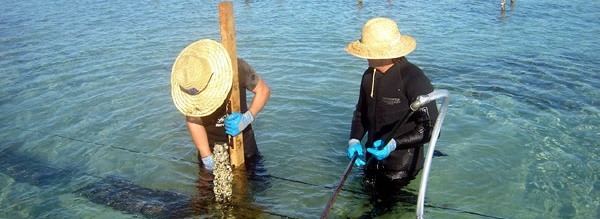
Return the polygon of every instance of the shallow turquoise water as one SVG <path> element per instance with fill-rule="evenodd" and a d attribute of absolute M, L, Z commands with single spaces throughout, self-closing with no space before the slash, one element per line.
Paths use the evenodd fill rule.
<path fill-rule="evenodd" d="M 600 152 L 597 142 L 599 138 L 600 57 L 597 36 L 600 31 L 600 3 L 584 1 L 517 1 L 513 8 L 501 14 L 498 1 L 383 1 L 365 0 L 361 7 L 354 1 L 234 1 L 238 54 L 252 64 L 272 88 L 272 99 L 254 124 L 265 168 L 271 177 L 249 183 L 250 192 L 232 211 L 251 211 L 252 217 L 271 218 L 283 217 L 314 218 L 320 214 L 348 161 L 345 152 L 352 110 L 357 99 L 359 80 L 367 62 L 350 56 L 342 50 L 346 44 L 359 38 L 361 25 L 371 17 L 384 16 L 398 21 L 401 31 L 417 38 L 417 50 L 407 57 L 422 68 L 437 88 L 450 90 L 450 107 L 437 148 L 450 156 L 434 158 L 429 182 L 425 215 L 432 218 L 600 218 Z M 0 153 L 7 154 L 8 148 L 17 148 L 18 162 L 43 164 L 50 167 L 76 171 L 70 182 L 45 185 L 20 180 L 5 172 L 0 174 L 0 218 L 123 218 L 140 216 L 90 202 L 76 193 L 79 188 L 102 177 L 117 176 L 147 188 L 173 191 L 189 196 L 202 196 L 195 152 L 181 116 L 172 104 L 169 91 L 170 68 L 176 56 L 186 45 L 203 38 L 219 40 L 217 1 L 152 1 L 130 2 L 86 0 L 43 3 L 32 1 L 4 2 L 0 8 L 0 123 Z M 372 209 L 368 196 L 361 192 L 361 175 L 356 169 L 347 182 L 332 211 L 334 217 L 358 217 Z M 407 197 L 382 218 L 413 218 L 418 184 L 417 180 L 406 188 Z M 204 216 L 219 216 L 221 211 L 211 208 Z"/>

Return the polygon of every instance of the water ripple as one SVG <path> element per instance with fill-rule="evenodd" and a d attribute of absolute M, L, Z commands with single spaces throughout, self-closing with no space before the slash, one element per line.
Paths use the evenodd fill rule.
<path fill-rule="evenodd" d="M 417 38 L 417 50 L 407 57 L 423 69 L 437 88 L 450 90 L 450 110 L 437 148 L 451 156 L 435 158 L 428 191 L 428 203 L 445 207 L 491 213 L 499 217 L 536 218 L 597 218 L 599 150 L 597 146 L 600 106 L 597 99 L 600 85 L 597 33 L 600 29 L 597 24 L 599 3 L 582 1 L 561 2 L 555 1 L 518 2 L 514 8 L 500 13 L 497 2 L 437 1 L 364 1 L 361 6 L 356 2 L 307 0 L 303 1 L 235 1 L 235 12 L 238 55 L 246 59 L 261 75 L 273 90 L 271 99 L 254 124 L 266 168 L 271 175 L 303 182 L 269 180 L 270 186 L 254 193 L 255 204 L 268 211 L 301 218 L 318 216 L 331 190 L 324 187 L 336 183 L 348 160 L 345 155 L 350 123 L 366 61 L 348 55 L 343 49 L 346 44 L 360 38 L 360 28 L 367 19 L 377 16 L 389 17 L 398 21 L 402 32 Z M 32 1 L 3 2 L 0 18 L 0 103 L 3 143 L 20 142 L 20 150 L 56 166 L 73 166 L 98 176 L 119 175 L 147 187 L 195 194 L 199 178 L 196 154 L 181 116 L 173 106 L 170 95 L 170 70 L 175 57 L 186 46 L 200 38 L 220 39 L 217 8 L 218 2 L 170 1 L 126 2 L 85 0 L 76 2 L 56 1 L 42 4 Z M 94 215 L 122 218 L 125 214 L 105 209 L 59 192 L 63 188 L 41 189 L 1 175 L 0 208 L 9 217 L 88 217 Z M 333 209 L 340 217 L 361 215 L 372 207 L 366 194 L 343 191 Z M 397 218 L 414 217 L 409 202 L 399 204 L 387 216 Z M 441 208 L 426 212 L 436 218 L 465 218 L 464 213 L 449 212 Z M 362 189 L 360 171 L 356 169 L 345 186 L 358 190 Z M 90 178 L 78 177 L 72 183 L 81 187 Z M 414 183 L 407 188 L 414 192 L 418 186 Z"/>

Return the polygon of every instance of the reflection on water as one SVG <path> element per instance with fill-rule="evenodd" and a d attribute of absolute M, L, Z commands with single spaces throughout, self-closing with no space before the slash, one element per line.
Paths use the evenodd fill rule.
<path fill-rule="evenodd" d="M 199 177 L 197 185 L 197 192 L 191 197 L 172 191 L 163 191 L 140 186 L 131 181 L 116 176 L 100 177 L 91 175 L 72 168 L 55 168 L 42 163 L 35 158 L 18 151 L 20 144 L 14 144 L 3 144 L 3 149 L 0 154 L 0 172 L 8 175 L 19 182 L 43 188 L 49 188 L 55 186 L 66 186 L 81 185 L 76 189 L 71 191 L 72 193 L 85 198 L 94 203 L 107 206 L 129 214 L 138 214 L 150 218 L 182 218 L 197 215 L 211 215 L 215 217 L 236 218 L 256 218 L 266 213 L 260 207 L 252 203 L 252 193 L 268 188 L 267 174 L 259 155 L 245 164 L 247 169 L 236 169 L 233 199 L 227 203 L 216 203 L 213 191 L 213 185 L 214 175 L 199 166 Z M 84 183 L 71 181 L 78 178 L 80 174 L 91 176 L 93 180 Z M 270 214 L 276 216 L 283 216 L 275 214 Z"/>

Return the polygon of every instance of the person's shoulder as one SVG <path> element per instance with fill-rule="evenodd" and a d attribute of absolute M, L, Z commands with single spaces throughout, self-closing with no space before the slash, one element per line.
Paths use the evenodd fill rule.
<path fill-rule="evenodd" d="M 255 70 L 253 69 L 251 65 L 242 58 L 239 58 L 238 56 L 238 69 L 239 73 L 246 74 L 256 74 Z"/>
<path fill-rule="evenodd" d="M 404 64 L 405 65 L 405 69 L 407 69 L 409 74 L 407 74 L 407 77 L 418 78 L 428 78 L 422 70 L 422 69 L 415 64 L 406 60 Z"/>
<path fill-rule="evenodd" d="M 249 68 L 250 66 L 246 61 L 245 59 L 239 57 L 237 58 L 238 66 L 239 68 L 248 66 Z"/>
<path fill-rule="evenodd" d="M 417 65 L 412 63 L 407 60 L 405 60 L 403 64 L 404 66 L 402 76 L 405 86 L 410 90 L 419 90 L 423 89 L 427 90 L 432 89 L 431 81 L 423 71 Z M 423 91 L 419 91 L 419 96 Z"/>
<path fill-rule="evenodd" d="M 415 71 L 422 72 L 422 70 L 415 64 L 406 59 L 405 59 L 403 63 L 404 67 L 405 68 L 409 69 L 411 71 Z"/>

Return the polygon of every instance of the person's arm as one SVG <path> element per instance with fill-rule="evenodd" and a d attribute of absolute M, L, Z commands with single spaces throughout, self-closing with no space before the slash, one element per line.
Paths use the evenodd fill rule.
<path fill-rule="evenodd" d="M 199 152 L 201 158 L 204 158 L 212 155 L 212 152 L 210 150 L 207 133 L 203 125 L 194 122 L 194 118 L 190 117 L 186 117 L 187 126 L 190 133 L 191 138 Z"/>
<path fill-rule="evenodd" d="M 403 145 L 422 144 L 426 143 L 430 140 L 431 134 L 433 127 L 433 123 L 430 117 L 429 107 L 423 107 L 417 110 L 413 115 L 417 117 L 415 122 L 416 124 L 415 128 L 411 131 L 401 136 L 394 138 L 397 145 Z"/>
<path fill-rule="evenodd" d="M 347 156 L 351 159 L 357 154 L 358 156 L 354 163 L 357 166 L 364 166 L 366 163 L 364 159 L 364 147 L 361 142 L 361 140 L 365 133 L 365 125 L 364 121 L 362 117 L 362 112 L 366 110 L 366 102 L 364 99 L 365 97 L 363 85 L 364 81 L 361 81 L 361 87 L 359 93 L 359 99 L 354 111 L 353 116 L 351 123 L 350 138 L 348 142 Z"/>
<path fill-rule="evenodd" d="M 411 120 L 415 122 L 416 126 L 413 130 L 400 136 L 395 136 L 397 145 L 403 145 L 422 144 L 427 143 L 430 139 L 434 124 L 438 114 L 436 101 L 432 101 L 416 111 L 412 116 Z M 418 96 L 428 94 L 435 90 L 429 79 L 417 66 L 413 66 L 412 71 L 407 76 L 405 82 L 405 86 L 407 89 L 407 96 L 412 101 L 416 100 Z"/>
<path fill-rule="evenodd" d="M 256 87 L 252 90 L 251 90 L 254 94 L 254 96 L 250 105 L 248 109 L 253 116 L 254 117 L 256 117 L 259 112 L 261 112 L 264 107 L 268 101 L 270 97 L 271 92 L 269 87 L 265 81 L 257 75 L 258 79 L 258 81 Z"/>
<path fill-rule="evenodd" d="M 242 59 L 238 59 L 239 71 L 243 78 L 241 82 L 244 87 L 254 93 L 254 96 L 248 109 L 246 112 L 234 112 L 226 117 L 225 124 L 226 133 L 232 136 L 236 136 L 240 133 L 249 125 L 254 121 L 257 115 L 264 107 L 270 97 L 270 89 L 266 83 L 252 68 L 249 64 Z"/>
<path fill-rule="evenodd" d="M 353 113 L 353 117 L 351 122 L 350 139 L 362 140 L 366 132 L 365 127 L 366 129 L 366 118 L 363 118 L 363 114 L 367 109 L 367 102 L 366 98 L 368 98 L 365 88 L 365 74 L 363 74 L 359 91 L 359 95 L 357 104 Z M 371 72 L 370 67 L 364 72 Z"/>

